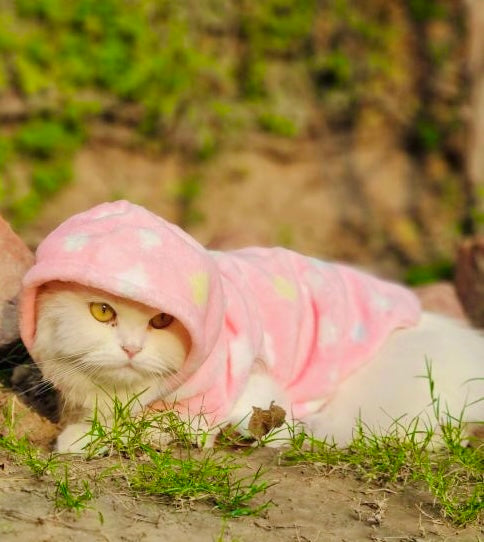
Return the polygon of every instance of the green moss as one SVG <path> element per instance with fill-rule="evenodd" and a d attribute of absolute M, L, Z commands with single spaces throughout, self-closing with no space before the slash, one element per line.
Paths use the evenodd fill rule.
<path fill-rule="evenodd" d="M 34 119 L 23 126 L 16 136 L 15 140 L 17 148 L 22 152 L 36 158 L 44 159 L 51 158 L 57 154 L 64 154 L 69 153 L 76 149 L 80 143 L 82 139 L 79 134 L 68 129 L 61 123 L 54 120 Z"/>
<path fill-rule="evenodd" d="M 60 163 L 39 164 L 34 170 L 32 176 L 32 186 L 38 195 L 42 197 L 48 196 L 53 194 L 57 191 L 71 179 L 72 173 L 70 163 L 66 162 L 58 162 Z"/>
<path fill-rule="evenodd" d="M 6 137 L 0 137 L 0 172 L 4 168 L 11 156 L 12 152 L 12 144 L 10 139 Z"/>
<path fill-rule="evenodd" d="M 447 10 L 444 2 L 440 0 L 408 0 L 408 7 L 413 18 L 417 21 L 421 22 L 445 17 Z"/>
<path fill-rule="evenodd" d="M 286 137 L 294 137 L 297 133 L 297 128 L 291 120 L 281 115 L 279 115 L 269 112 L 260 113 L 258 120 L 260 126 L 264 131 Z"/>
<path fill-rule="evenodd" d="M 61 1 L 63 0 L 17 0 L 15 3 L 18 14 L 22 17 L 32 17 L 52 22 L 64 20 L 63 19 L 66 13 L 66 4 Z"/>
<path fill-rule="evenodd" d="M 294 54 L 304 48 L 309 42 L 317 4 L 315 0 L 300 0 L 296 2 L 292 0 L 267 0 L 263 2 L 253 2 L 248 0 L 242 2 L 241 17 L 241 30 L 248 39 L 252 47 L 262 53 L 271 53 Z"/>
<path fill-rule="evenodd" d="M 447 260 L 442 260 L 424 265 L 418 265 L 410 267 L 407 272 L 405 278 L 405 282 L 410 285 L 415 286 L 431 283 L 440 280 L 452 280 L 454 271 L 453 264 Z"/>
<path fill-rule="evenodd" d="M 241 92 L 244 97 L 251 100 L 261 99 L 267 95 L 265 77 L 266 79 L 266 65 L 264 59 L 260 56 L 251 52 L 247 57 L 243 58 L 240 67 L 240 80 Z"/>
<path fill-rule="evenodd" d="M 71 160 L 75 151 L 89 135 L 90 120 L 100 117 L 109 122 L 128 123 L 157 148 L 180 150 L 191 161 L 210 159 L 235 132 L 258 127 L 270 134 L 294 138 L 306 127 L 273 106 L 275 103 L 293 103 L 295 112 L 302 98 L 312 107 L 319 104 L 322 122 L 328 121 L 333 129 L 350 129 L 357 125 L 361 110 L 387 108 L 387 102 L 402 85 L 401 78 L 408 78 L 408 68 L 401 44 L 407 42 L 408 18 L 426 21 L 441 17 L 451 27 L 460 24 L 453 8 L 438 1 L 402 0 L 401 9 L 395 9 L 389 3 L 357 3 L 349 0 L 268 0 L 227 2 L 225 0 L 198 3 L 174 2 L 170 0 L 20 0 L 1 4 L 2 32 L 0 33 L 0 88 L 8 94 L 22 97 L 28 113 L 25 119 L 19 119 L 16 134 L 8 136 L 12 149 L 3 159 L 0 141 L 0 168 L 6 185 L 15 185 L 7 162 L 41 160 L 57 164 Z M 444 117 L 460 100 L 449 99 L 447 104 L 436 104 L 445 112 L 442 117 L 430 110 L 424 120 L 413 109 L 406 116 L 416 119 L 413 139 L 427 151 L 442 145 L 450 130 Z M 24 198 L 31 210 L 34 202 L 61 187 L 63 174 L 40 172 L 33 163 L 32 193 Z M 429 53 L 443 71 L 454 60 L 455 41 L 428 44 Z M 14 218 L 24 204 L 0 196 L 0 209 Z M 127 120 L 123 108 L 135 105 L 136 114 Z M 301 78 L 294 79 L 294 73 L 302 67 Z M 22 221 L 33 213 L 22 211 Z M 402 88 L 410 88 L 406 79 Z"/>
<path fill-rule="evenodd" d="M 198 174 L 191 174 L 179 180 L 175 188 L 175 198 L 179 206 L 180 212 L 179 222 L 184 227 L 190 226 L 198 223 L 204 221 L 204 214 L 196 207 L 196 201 L 202 190 L 202 177 Z"/>
<path fill-rule="evenodd" d="M 25 56 L 20 56 L 18 53 L 14 58 L 13 64 L 19 88 L 22 93 L 28 96 L 41 92 L 47 89 L 51 86 L 51 82 L 48 76 L 42 68 L 30 60 Z"/>
<path fill-rule="evenodd" d="M 420 148 L 426 151 L 432 151 L 441 147 L 443 138 L 442 135 L 441 128 L 435 120 L 427 116 L 423 116 L 415 121 L 415 134 L 417 139 L 417 143 Z"/>
<path fill-rule="evenodd" d="M 10 205 L 10 210 L 14 227 L 19 227 L 31 221 L 36 217 L 40 210 L 42 205 L 42 198 L 38 192 L 32 189 L 28 194 L 16 200 Z"/>
<path fill-rule="evenodd" d="M 349 55 L 341 50 L 336 50 L 334 51 L 330 51 L 314 59 L 313 68 L 320 78 L 321 86 L 326 87 L 345 87 L 351 82 L 353 75 L 353 66 Z"/>

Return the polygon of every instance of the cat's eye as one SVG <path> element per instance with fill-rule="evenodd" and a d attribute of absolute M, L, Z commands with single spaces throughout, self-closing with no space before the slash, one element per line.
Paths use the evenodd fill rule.
<path fill-rule="evenodd" d="M 164 328 L 168 326 L 173 322 L 174 318 L 174 317 L 166 313 L 160 313 L 150 319 L 149 323 L 152 327 L 156 329 L 160 329 Z"/>
<path fill-rule="evenodd" d="M 116 317 L 116 313 L 112 307 L 109 304 L 100 302 L 91 302 L 90 305 L 90 311 L 93 317 L 98 321 L 106 323 L 112 321 Z"/>

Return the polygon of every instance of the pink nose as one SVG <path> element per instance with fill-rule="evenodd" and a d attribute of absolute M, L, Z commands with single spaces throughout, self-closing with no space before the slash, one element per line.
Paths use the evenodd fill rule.
<path fill-rule="evenodd" d="M 128 345 L 123 345 L 122 347 L 123 351 L 125 351 L 127 355 L 130 359 L 133 358 L 136 354 L 140 352 L 142 348 L 138 346 Z"/>

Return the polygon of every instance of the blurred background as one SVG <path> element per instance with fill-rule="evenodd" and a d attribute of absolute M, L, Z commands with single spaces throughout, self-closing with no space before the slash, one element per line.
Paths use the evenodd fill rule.
<path fill-rule="evenodd" d="M 476 0 L 91 0 L 0 0 L 0 211 L 32 248 L 54 227 L 70 215 L 105 200 L 128 198 L 183 226 L 202 243 L 219 248 L 277 244 L 323 258 L 345 260 L 414 284 L 451 276 L 456 245 L 463 236 L 477 232 L 483 225 L 484 135 L 484 1 Z"/>

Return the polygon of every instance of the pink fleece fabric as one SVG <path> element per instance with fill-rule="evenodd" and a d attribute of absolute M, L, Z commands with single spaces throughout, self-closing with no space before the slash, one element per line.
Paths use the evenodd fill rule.
<path fill-rule="evenodd" d="M 168 384 L 180 410 L 196 413 L 202 410 L 215 422 L 222 421 L 242 392 L 256 361 L 262 361 L 275 380 L 285 389 L 291 403 L 293 417 L 299 419 L 319 409 L 344 379 L 372 357 L 394 329 L 416 325 L 420 316 L 420 305 L 413 293 L 399 285 L 381 280 L 345 265 L 328 263 L 281 248 L 250 248 L 220 253 L 207 250 L 182 230 L 143 208 L 125 201 L 102 204 L 68 219 L 49 235 L 38 247 L 35 264 L 25 276 L 21 305 L 21 334 L 26 347 L 31 349 L 35 335 L 35 302 L 38 286 L 52 280 L 73 281 L 137 301 L 175 316 L 185 325 L 192 339 L 192 348 L 180 373 Z"/>

